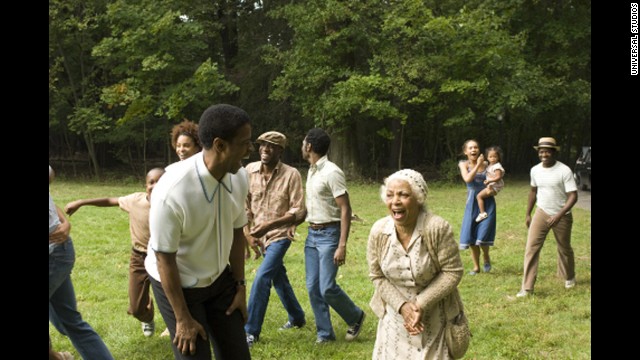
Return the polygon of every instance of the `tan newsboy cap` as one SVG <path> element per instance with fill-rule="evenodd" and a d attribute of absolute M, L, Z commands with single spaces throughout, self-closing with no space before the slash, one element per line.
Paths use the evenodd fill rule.
<path fill-rule="evenodd" d="M 283 148 L 284 149 L 286 145 L 287 139 L 285 135 L 279 132 L 275 131 L 269 131 L 262 134 L 258 137 L 256 141 L 259 143 L 262 142 L 268 142 L 279 146 Z"/>

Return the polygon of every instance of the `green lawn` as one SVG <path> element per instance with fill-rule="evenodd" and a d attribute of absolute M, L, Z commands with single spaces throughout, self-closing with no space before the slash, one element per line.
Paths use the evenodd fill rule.
<path fill-rule="evenodd" d="M 576 257 L 577 286 L 569 291 L 564 288 L 564 281 L 556 276 L 556 246 L 552 234 L 542 252 L 535 297 L 524 299 L 514 298 L 521 284 L 523 255 L 526 239 L 524 216 L 529 188 L 526 181 L 507 181 L 505 189 L 497 196 L 498 216 L 497 239 L 491 252 L 493 269 L 491 273 L 463 277 L 460 287 L 473 335 L 466 359 L 591 359 L 591 212 L 574 207 L 573 244 Z M 127 214 L 117 208 L 84 207 L 71 217 L 72 233 L 77 256 L 73 277 L 79 308 L 84 317 L 100 334 L 116 359 L 173 359 L 168 340 L 158 336 L 165 326 L 156 309 L 156 335 L 146 339 L 142 334 L 139 322 L 127 314 L 127 282 L 130 245 Z M 347 263 L 338 273 L 338 283 L 368 315 L 358 341 L 350 343 L 343 341 L 347 325 L 332 311 L 332 318 L 338 341 L 322 346 L 315 346 L 315 326 L 305 286 L 303 244 L 307 230 L 304 224 L 298 229 L 299 236 L 288 252 L 285 261 L 290 279 L 309 322 L 303 329 L 283 332 L 277 330 L 288 318 L 273 290 L 260 341 L 251 350 L 253 359 L 370 359 L 375 339 L 377 320 L 368 305 L 373 289 L 367 275 L 366 244 L 369 231 L 374 221 L 387 214 L 379 196 L 379 184 L 348 183 L 353 210 L 365 223 L 354 222 L 348 244 Z M 143 190 L 142 182 L 122 184 L 114 182 L 104 183 L 67 181 L 59 178 L 49 187 L 53 198 L 61 208 L 68 202 L 77 198 L 119 196 Z M 466 187 L 461 182 L 457 185 L 431 184 L 427 202 L 430 209 L 450 222 L 457 236 L 461 222 L 466 194 Z M 61 336 L 50 324 L 49 329 L 55 350 L 69 350 L 79 359 L 69 340 Z M 250 283 L 260 262 L 249 259 L 246 266 L 247 279 Z M 469 251 L 461 253 L 466 272 L 472 268 Z"/>

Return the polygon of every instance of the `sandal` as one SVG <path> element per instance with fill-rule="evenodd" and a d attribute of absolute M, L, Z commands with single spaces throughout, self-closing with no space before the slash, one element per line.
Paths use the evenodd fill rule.
<path fill-rule="evenodd" d="M 483 267 L 484 272 L 487 273 L 491 271 L 491 264 L 488 262 L 484 264 Z"/>
<path fill-rule="evenodd" d="M 480 222 L 488 217 L 488 214 L 485 212 L 480 213 L 477 217 L 476 216 L 475 222 Z"/>

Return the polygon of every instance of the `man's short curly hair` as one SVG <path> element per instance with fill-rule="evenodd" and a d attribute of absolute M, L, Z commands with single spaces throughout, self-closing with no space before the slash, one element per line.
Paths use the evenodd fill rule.
<path fill-rule="evenodd" d="M 240 128 L 247 124 L 251 125 L 250 117 L 245 110 L 235 106 L 227 104 L 217 104 L 211 106 L 204 111 L 199 120 L 199 135 L 202 142 L 202 146 L 206 151 L 212 148 L 214 140 L 217 138 L 227 141 L 232 141 L 236 136 Z"/>
<path fill-rule="evenodd" d="M 326 155 L 329 149 L 331 141 L 330 136 L 326 132 L 326 131 L 320 128 L 314 128 L 309 130 L 305 138 L 306 142 L 311 145 L 312 150 L 319 155 L 322 156 Z"/>
<path fill-rule="evenodd" d="M 171 144 L 174 150 L 176 149 L 178 137 L 182 135 L 188 136 L 192 138 L 196 146 L 202 148 L 199 140 L 198 129 L 198 125 L 190 120 L 184 119 L 181 123 L 177 124 L 172 128 L 171 135 Z"/>

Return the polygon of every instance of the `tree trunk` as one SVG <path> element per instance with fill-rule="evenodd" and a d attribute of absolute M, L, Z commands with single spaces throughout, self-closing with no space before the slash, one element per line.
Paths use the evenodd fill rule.
<path fill-rule="evenodd" d="M 172 162 L 172 153 L 176 153 L 175 152 L 172 147 L 171 142 L 171 136 L 165 136 L 166 161 L 164 162 L 167 164 L 171 164 Z M 165 116 L 162 121 L 163 121 L 165 125 L 164 128 L 169 130 L 170 132 L 171 130 L 170 125 L 167 117 Z"/>
<path fill-rule="evenodd" d="M 143 173 L 146 177 L 147 170 L 147 155 L 146 151 L 147 143 L 147 136 L 146 123 L 146 119 L 143 119 L 143 167 L 144 171 Z"/>
<path fill-rule="evenodd" d="M 222 29 L 220 30 L 220 34 L 222 42 L 223 54 L 225 60 L 225 64 L 226 69 L 230 69 L 234 67 L 234 61 L 238 53 L 238 40 L 237 19 L 237 15 L 233 1 L 224 3 L 218 11 L 218 16 L 222 25 Z"/>
<path fill-rule="evenodd" d="M 398 158 L 397 167 L 398 165 L 398 170 L 402 169 L 402 156 L 404 141 L 404 124 L 401 124 L 400 135 L 399 143 Z"/>
<path fill-rule="evenodd" d="M 62 131 L 63 135 L 63 139 L 65 144 L 67 148 L 67 154 L 69 154 L 64 157 L 67 157 L 71 159 L 71 163 L 74 177 L 78 176 L 77 175 L 77 170 L 76 163 L 74 157 L 74 153 L 73 148 L 71 145 L 68 134 L 67 127 L 65 126 Z"/>
<path fill-rule="evenodd" d="M 330 134 L 331 138 L 331 145 L 329 151 L 329 159 L 340 167 L 343 171 L 347 179 L 361 179 L 361 168 L 357 156 L 357 145 L 355 133 L 355 126 L 351 125 L 350 127 L 341 132 Z"/>
<path fill-rule="evenodd" d="M 131 146 L 127 146 L 127 152 L 128 160 L 130 168 L 131 168 L 132 174 L 136 174 L 136 166 L 135 161 L 132 154 L 131 150 Z"/>
<path fill-rule="evenodd" d="M 83 134 L 85 142 L 86 143 L 90 161 L 92 164 L 95 178 L 98 179 L 100 178 L 100 170 L 95 149 L 95 145 L 90 131 L 84 131 Z"/>
<path fill-rule="evenodd" d="M 387 159 L 387 166 L 392 169 L 396 168 L 399 164 L 401 160 L 401 153 L 402 131 L 402 125 L 400 120 L 394 119 L 391 122 L 391 132 L 393 133 L 394 137 L 391 143 L 391 149 L 389 155 Z"/>

